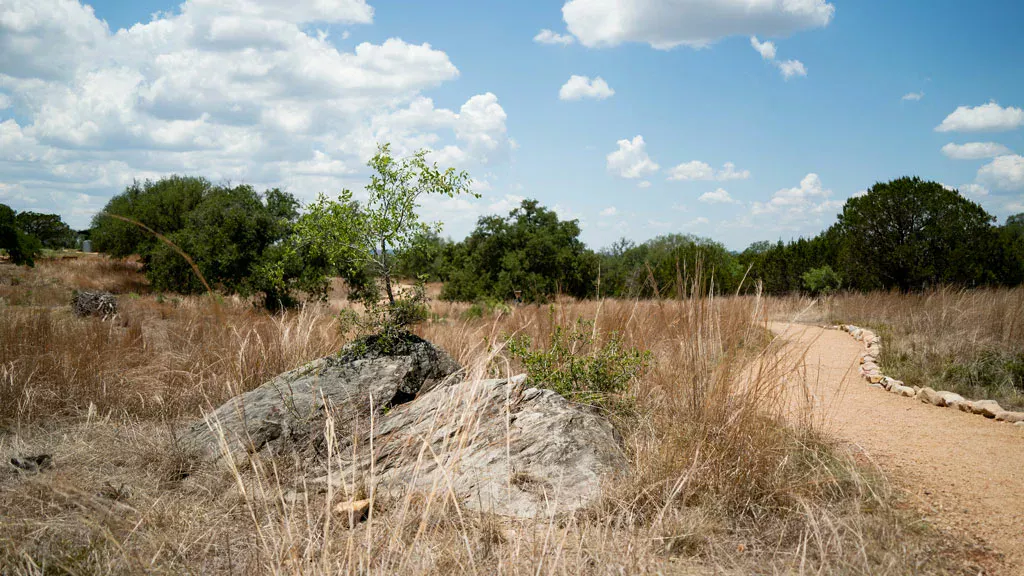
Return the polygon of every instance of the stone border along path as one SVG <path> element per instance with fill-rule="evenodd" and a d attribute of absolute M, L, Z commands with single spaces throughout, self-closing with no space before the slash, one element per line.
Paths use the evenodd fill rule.
<path fill-rule="evenodd" d="M 1003 410 L 997 402 L 992 400 L 968 400 L 955 393 L 947 391 L 937 391 L 929 387 L 910 387 L 899 381 L 882 374 L 877 362 L 882 345 L 880 337 L 872 331 L 852 325 L 840 325 L 833 328 L 849 333 L 855 339 L 864 343 L 865 348 L 860 360 L 859 374 L 873 386 L 904 397 L 919 399 L 924 403 L 942 407 L 956 408 L 964 412 L 976 414 L 1001 422 L 1011 423 L 1024 430 L 1024 412 L 1015 412 Z"/>

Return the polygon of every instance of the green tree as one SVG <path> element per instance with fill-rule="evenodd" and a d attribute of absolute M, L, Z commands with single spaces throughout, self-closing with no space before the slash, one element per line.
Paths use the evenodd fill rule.
<path fill-rule="evenodd" d="M 202 199 L 184 218 L 183 227 L 167 236 L 169 240 L 191 257 L 209 283 L 224 291 L 249 295 L 262 290 L 251 279 L 255 267 L 273 258 L 267 251 L 290 232 L 296 203 L 293 197 L 278 190 L 269 191 L 262 195 L 250 186 L 243 185 L 234 187 L 214 187 L 207 191 Z M 147 255 L 147 274 L 156 289 L 190 293 L 202 292 L 204 287 L 185 260 L 170 246 L 160 242 Z M 267 302 L 272 307 L 278 307 L 281 302 Z M 273 294 L 270 298 L 282 298 L 284 294 Z"/>
<path fill-rule="evenodd" d="M 377 154 L 368 163 L 373 172 L 370 183 L 367 187 L 368 198 L 362 208 L 362 226 L 355 228 L 363 257 L 367 259 L 383 280 L 389 302 L 394 304 L 395 300 L 392 288 L 392 278 L 394 267 L 394 253 L 409 249 L 417 238 L 422 238 L 427 231 L 440 232 L 441 223 L 425 224 L 420 222 L 416 210 L 420 198 L 425 195 L 440 195 L 450 197 L 466 193 L 473 194 L 470 189 L 472 182 L 468 174 L 451 168 L 440 170 L 435 163 L 431 164 L 426 161 L 427 151 L 421 150 L 406 158 L 393 159 L 389 144 L 379 145 Z"/>
<path fill-rule="evenodd" d="M 583 298 L 595 293 L 598 257 L 579 240 L 580 228 L 576 220 L 560 221 L 554 212 L 543 207 L 535 200 L 524 200 L 519 207 L 511 211 L 507 217 L 487 216 L 479 219 L 476 229 L 454 252 L 453 258 L 457 263 L 444 287 L 441 297 L 451 300 L 473 301 L 484 296 L 506 301 L 518 293 L 527 301 L 543 301 L 558 293 Z"/>
<path fill-rule="evenodd" d="M 944 283 L 954 283 L 970 285 L 993 282 L 997 279 L 989 266 L 989 260 L 999 249 L 998 236 L 992 223 L 995 219 L 979 205 L 937 183 L 907 177 L 876 184 L 865 195 L 848 199 L 839 218 L 838 225 L 842 235 L 844 268 L 850 270 L 845 276 L 860 287 L 897 287 L 903 291 Z"/>
<path fill-rule="evenodd" d="M 17 223 L 23 232 L 36 238 L 44 248 L 53 249 L 70 248 L 75 245 L 76 234 L 69 226 L 62 221 L 59 215 L 53 214 L 44 214 L 33 212 L 19 212 L 16 217 Z"/>
<path fill-rule="evenodd" d="M 17 265 L 34 266 L 34 257 L 40 253 L 42 247 L 40 242 L 35 238 L 25 233 L 19 226 L 17 220 L 17 213 L 7 205 L 0 204 L 0 249 L 6 251 L 12 262 Z"/>
<path fill-rule="evenodd" d="M 343 190 L 336 202 L 322 197 L 309 208 L 309 214 L 300 221 L 293 245 L 319 255 L 332 267 L 352 276 L 365 267 L 375 276 L 381 279 L 390 304 L 394 305 L 396 301 L 392 285 L 395 273 L 396 255 L 413 248 L 417 241 L 441 230 L 441 223 L 426 224 L 420 221 L 417 211 L 421 197 L 432 195 L 452 197 L 462 194 L 471 194 L 469 174 L 452 168 L 442 169 L 426 160 L 427 151 L 421 150 L 408 157 L 395 159 L 392 155 L 389 144 L 382 144 L 368 165 L 372 170 L 370 182 L 366 188 L 369 197 L 363 204 L 355 203 L 351 191 Z"/>
<path fill-rule="evenodd" d="M 1024 213 L 1009 216 L 1004 225 L 1000 229 L 1000 235 L 1004 258 L 1003 264 L 1000 276 L 1003 283 L 1010 285 L 1016 285 L 1024 282 Z"/>
<path fill-rule="evenodd" d="M 134 220 L 163 235 L 169 235 L 185 228 L 187 216 L 213 188 L 212 184 L 204 178 L 174 175 L 156 181 L 134 182 L 108 202 L 103 211 L 95 216 L 92 223 L 92 238 L 94 250 L 106 253 L 115 258 L 121 258 L 136 254 L 142 257 L 144 264 L 160 242 L 153 234 L 131 223 L 108 216 L 114 214 Z"/>
<path fill-rule="evenodd" d="M 394 270 L 397 276 L 404 278 L 416 278 L 423 277 L 430 281 L 442 281 L 448 278 L 450 270 L 453 243 L 449 240 L 442 238 L 436 231 L 428 229 L 414 236 L 409 246 L 395 254 L 395 263 Z"/>
<path fill-rule="evenodd" d="M 802 275 L 803 287 L 813 295 L 826 295 L 837 291 L 842 285 L 841 277 L 830 266 L 826 265 L 821 267 L 810 269 Z"/>
<path fill-rule="evenodd" d="M 252 186 L 215 186 L 203 178 L 172 176 L 157 181 L 135 182 L 109 201 L 104 211 L 95 218 L 92 238 L 97 249 L 118 258 L 138 253 L 154 289 L 187 293 L 201 292 L 206 288 L 177 248 L 188 255 L 211 286 L 225 292 L 262 296 L 264 305 L 274 309 L 295 304 L 294 289 L 311 287 L 295 279 L 314 276 L 315 262 L 305 262 L 285 250 L 283 240 L 290 237 L 298 215 L 299 202 L 290 194 L 275 188 L 259 194 Z M 173 244 L 177 249 L 158 238 L 154 232 Z M 124 217 L 132 221 L 121 220 L 112 215 Z"/>

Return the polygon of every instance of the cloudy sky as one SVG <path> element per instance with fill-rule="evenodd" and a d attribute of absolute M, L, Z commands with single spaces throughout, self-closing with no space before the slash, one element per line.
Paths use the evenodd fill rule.
<path fill-rule="evenodd" d="M 843 201 L 879 181 L 914 174 L 957 188 L 1000 218 L 1024 210 L 1024 4 L 1016 1 L 908 0 L 572 0 L 561 2 L 310 0 L 115 0 L 0 0 L 0 201 L 20 210 L 57 212 L 78 229 L 128 182 L 174 173 L 203 175 L 214 181 L 283 187 L 305 200 L 346 187 L 359 192 L 367 180 L 365 163 L 379 141 L 390 141 L 400 153 L 428 147 L 436 161 L 470 171 L 483 198 L 430 201 L 423 206 L 424 215 L 445 221 L 447 235 L 461 239 L 483 213 L 506 212 L 523 197 L 536 198 L 566 218 L 579 218 L 587 243 L 598 249 L 623 236 L 641 240 L 671 231 L 710 236 L 737 250 L 756 240 L 812 235 L 831 223 Z"/>

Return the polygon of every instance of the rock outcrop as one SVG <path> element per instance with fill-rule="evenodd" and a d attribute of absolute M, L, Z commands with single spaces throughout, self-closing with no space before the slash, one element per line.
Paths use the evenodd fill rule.
<path fill-rule="evenodd" d="M 339 355 L 322 358 L 279 376 L 257 388 L 233 398 L 217 409 L 203 421 L 193 423 L 180 439 L 182 444 L 197 451 L 204 460 L 214 459 L 226 452 L 237 461 L 243 461 L 248 454 L 272 451 L 307 450 L 322 441 L 324 416 L 330 410 L 339 439 L 344 443 L 352 427 L 366 423 L 372 411 L 380 412 L 415 398 L 418 393 L 429 390 L 448 378 L 455 378 L 462 369 L 448 354 L 424 340 L 411 335 L 384 354 L 374 339 L 363 339 L 345 347 Z"/>
<path fill-rule="evenodd" d="M 527 386 L 525 376 L 510 379 L 447 382 L 409 403 L 403 404 L 382 417 L 373 435 L 374 445 L 373 472 L 384 489 L 437 489 L 455 494 L 467 507 L 518 517 L 533 517 L 574 510 L 592 503 L 600 496 L 602 481 L 628 468 L 612 425 L 594 409 L 572 403 L 552 391 Z M 332 482 L 344 484 L 346 474 L 366 478 L 370 471 L 370 457 L 346 461 L 345 471 Z"/>
<path fill-rule="evenodd" d="M 341 356 L 322 359 L 282 375 L 252 391 L 240 395 L 190 427 L 181 440 L 197 448 L 206 460 L 228 455 L 238 463 L 255 453 L 294 451 L 311 462 L 312 485 L 329 483 L 352 498 L 355 493 L 399 493 L 410 490 L 435 491 L 457 497 L 466 507 L 519 517 L 534 517 L 570 511 L 596 502 L 604 482 L 629 468 L 614 428 L 595 408 L 572 403 L 552 391 L 529 386 L 524 376 L 501 380 L 463 379 L 463 371 L 446 353 L 417 338 L 391 354 L 381 354 L 359 344 L 345 348 Z M 326 446 L 324 429 L 329 419 L 335 432 L 333 444 Z"/>

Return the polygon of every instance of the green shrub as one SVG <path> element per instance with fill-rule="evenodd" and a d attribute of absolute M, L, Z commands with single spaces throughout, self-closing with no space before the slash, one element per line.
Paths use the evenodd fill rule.
<path fill-rule="evenodd" d="M 471 320 L 483 318 L 485 316 L 492 316 L 495 314 L 503 314 L 508 313 L 512 310 L 505 303 L 493 298 L 480 298 L 465 311 L 462 314 L 462 320 Z"/>
<path fill-rule="evenodd" d="M 842 284 L 842 278 L 830 266 L 826 265 L 821 267 L 810 269 L 802 275 L 802 279 L 803 287 L 813 295 L 825 295 L 830 294 L 838 290 Z"/>
<path fill-rule="evenodd" d="M 361 315 L 351 310 L 340 313 L 338 318 L 342 332 L 355 331 L 360 338 L 372 338 L 378 351 L 387 354 L 397 345 L 409 339 L 412 327 L 430 317 L 425 285 L 422 280 L 415 284 L 412 293 L 396 295 L 394 302 L 383 301 L 367 297 L 363 300 L 365 310 Z"/>
<path fill-rule="evenodd" d="M 581 319 L 569 327 L 555 325 L 546 348 L 535 346 L 530 336 L 516 336 L 508 339 L 507 349 L 511 356 L 521 362 L 533 386 L 552 389 L 570 400 L 588 404 L 608 406 L 615 396 L 626 392 L 630 379 L 642 376 L 650 366 L 653 357 L 650 352 L 631 347 L 626 347 L 620 334 L 614 332 L 602 343 L 594 329 L 594 322 Z"/>
<path fill-rule="evenodd" d="M 21 265 L 34 266 L 34 258 L 41 253 L 42 246 L 38 239 L 24 232 L 20 227 L 16 219 L 17 214 L 12 208 L 0 203 L 0 250 L 6 253 L 14 264 Z"/>

